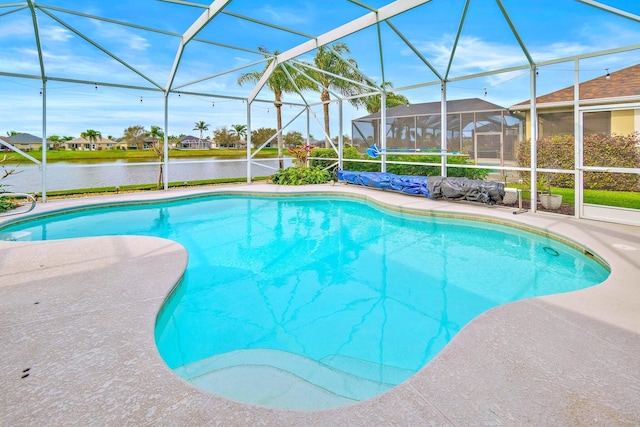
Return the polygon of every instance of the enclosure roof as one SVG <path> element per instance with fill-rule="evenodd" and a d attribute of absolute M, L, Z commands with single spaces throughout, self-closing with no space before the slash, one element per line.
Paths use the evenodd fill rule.
<path fill-rule="evenodd" d="M 413 81 L 386 73 L 419 73 L 416 82 L 453 80 L 477 73 L 524 67 L 621 48 L 621 40 L 591 44 L 582 31 L 589 28 L 604 31 L 607 27 L 616 26 L 622 31 L 638 30 L 640 19 L 640 3 L 621 0 L 538 0 L 534 1 L 508 0 L 483 1 L 459 0 L 335 0 L 317 5 L 301 0 L 265 0 L 258 3 L 248 0 L 185 1 L 179 0 L 97 1 L 50 0 L 43 5 L 33 0 L 17 1 L 0 0 L 0 21 L 3 25 L 5 47 L 0 52 L 6 58 L 0 72 L 81 81 L 141 86 L 157 90 L 188 90 L 198 88 L 211 92 L 223 88 L 197 83 L 213 80 L 239 69 L 264 70 L 266 55 L 257 49 L 263 46 L 269 53 L 279 52 L 278 61 L 309 59 L 318 47 L 338 42 L 347 43 L 363 71 L 378 83 L 385 81 Z M 514 47 L 510 63 L 474 66 L 464 61 L 465 43 L 482 36 L 488 50 L 500 40 Z M 97 61 L 109 68 L 96 77 L 85 61 Z M 396 68 L 390 64 L 402 58 L 410 68 Z M 548 18 L 551 13 L 565 24 L 557 27 Z M 637 41 L 629 37 L 627 47 L 638 48 Z M 431 46 L 437 39 L 445 40 L 435 49 Z M 542 36 L 542 31 L 552 31 L 554 37 Z M 491 56 L 497 53 L 488 51 L 484 55 Z"/>
<path fill-rule="evenodd" d="M 437 100 L 441 83 L 449 84 L 448 99 L 474 97 L 488 90 L 492 100 L 507 106 L 525 97 L 504 84 L 521 75 L 526 89 L 530 69 L 603 56 L 629 53 L 585 68 L 585 73 L 595 76 L 636 64 L 640 47 L 640 2 L 627 0 L 335 0 L 320 2 L 305 0 L 140 0 L 134 1 L 72 0 L 48 0 L 45 4 L 34 0 L 0 0 L 0 57 L 0 90 L 8 99 L 35 94 L 35 100 L 23 109 L 32 111 L 42 86 L 57 91 L 51 99 L 68 109 L 67 94 L 85 86 L 104 96 L 99 100 L 107 106 L 116 103 L 106 96 L 117 95 L 120 109 L 124 99 L 144 106 L 154 96 L 160 104 L 164 98 L 190 97 L 190 103 L 212 108 L 214 96 L 216 108 L 220 98 L 227 100 L 274 102 L 274 93 L 267 81 L 275 66 L 285 63 L 309 75 L 320 46 L 335 49 L 336 43 L 344 43 L 350 49 L 341 56 L 358 64 L 356 72 L 368 76 L 370 83 L 361 89 L 373 94 L 392 85 L 394 91 L 408 93 L 422 87 L 422 92 L 408 96 L 410 103 Z M 284 101 L 297 106 L 321 103 L 320 91 L 285 92 Z M 331 100 L 350 98 L 337 87 L 319 82 L 330 94 Z M 239 76 L 253 72 L 263 77 L 252 84 L 238 85 Z M 12 104 L 0 105 L 0 117 L 14 115 Z M 343 78 L 324 71 L 325 78 L 347 81 Z M 193 114 L 182 110 L 186 120 L 193 123 Z M 115 121 L 95 114 L 95 120 Z M 473 82 L 455 87 L 454 82 Z M 16 78 L 33 82 L 15 83 Z M 60 109 L 60 116 L 70 114 Z M 118 88 L 109 93 L 105 88 Z"/>
<path fill-rule="evenodd" d="M 580 83 L 579 86 L 579 96 L 580 100 L 605 100 L 609 103 L 616 102 L 621 102 L 640 101 L 640 64 L 610 73 L 606 75 Z M 574 99 L 574 86 L 569 86 L 557 91 L 540 96 L 535 99 L 538 104 L 559 103 L 572 103 Z M 512 109 L 524 109 L 529 108 L 530 101 L 528 100 L 509 107 Z"/>
<path fill-rule="evenodd" d="M 422 103 L 397 106 L 386 110 L 386 114 L 387 118 L 409 117 L 416 116 L 441 114 L 441 102 L 430 102 L 428 103 Z M 447 100 L 447 113 L 461 113 L 490 111 L 498 111 L 505 110 L 505 108 L 478 98 L 471 98 L 469 99 Z M 380 118 L 380 111 L 372 114 L 356 119 L 366 121 Z"/>

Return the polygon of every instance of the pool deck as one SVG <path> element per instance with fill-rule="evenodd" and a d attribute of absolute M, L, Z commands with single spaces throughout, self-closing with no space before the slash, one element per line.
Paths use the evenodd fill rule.
<path fill-rule="evenodd" d="M 175 375 L 162 361 L 154 343 L 154 324 L 158 309 L 184 273 L 188 255 L 183 247 L 175 242 L 153 237 L 117 236 L 38 242 L 0 242 L 0 426 L 111 425 L 115 426 L 250 425 L 317 426 L 360 425 L 555 425 L 640 425 L 640 227 L 562 217 L 541 213 L 512 215 L 512 210 L 465 203 L 453 203 L 348 185 L 296 187 L 252 184 L 50 201 L 39 204 L 29 216 L 80 205 L 166 198 L 209 192 L 289 193 L 294 192 L 347 193 L 403 209 L 419 209 L 515 223 L 558 234 L 602 257 L 611 266 L 611 275 L 604 283 L 581 291 L 514 302 L 487 311 L 462 329 L 443 351 L 413 377 L 384 394 L 350 406 L 318 411 L 281 410 L 238 403 L 197 389 Z M 3 217 L 0 223 L 17 217 Z"/>

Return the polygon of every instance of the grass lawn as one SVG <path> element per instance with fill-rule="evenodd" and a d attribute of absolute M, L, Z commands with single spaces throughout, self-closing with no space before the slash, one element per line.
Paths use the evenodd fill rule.
<path fill-rule="evenodd" d="M 640 209 L 640 192 L 609 191 L 605 190 L 589 190 L 587 188 L 584 192 L 584 203 L 591 204 L 611 206 L 627 208 Z M 563 196 L 563 203 L 570 204 L 575 204 L 575 193 L 574 189 L 560 188 L 556 188 L 552 187 L 551 194 L 558 194 Z M 530 188 L 524 185 L 514 185 L 509 185 L 509 187 L 524 189 Z"/>

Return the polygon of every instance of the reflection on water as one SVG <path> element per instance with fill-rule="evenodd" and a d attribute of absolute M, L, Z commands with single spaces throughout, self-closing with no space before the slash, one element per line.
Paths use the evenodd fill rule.
<path fill-rule="evenodd" d="M 158 178 L 159 165 L 149 160 L 139 160 L 131 161 L 119 160 L 108 162 L 94 160 L 81 161 L 73 161 L 55 162 L 47 165 L 46 172 L 47 191 L 118 186 L 156 183 Z M 227 178 L 242 178 L 247 176 L 247 163 L 245 159 L 213 158 L 206 158 L 195 161 L 186 159 L 171 159 L 168 166 L 169 182 L 173 182 Z M 38 192 L 42 190 L 42 176 L 40 166 L 30 163 L 23 163 L 16 168 L 21 172 L 10 176 L 2 181 L 8 191 L 19 192 Z M 251 177 L 272 175 L 279 166 L 276 159 L 261 159 L 251 164 Z M 285 159 L 285 166 L 290 166 L 291 159 Z"/>

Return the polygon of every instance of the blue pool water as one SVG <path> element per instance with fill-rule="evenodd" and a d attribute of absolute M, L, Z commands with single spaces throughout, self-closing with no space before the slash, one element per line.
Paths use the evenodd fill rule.
<path fill-rule="evenodd" d="M 183 281 L 165 305 L 157 319 L 156 342 L 163 359 L 176 373 L 199 387 L 236 400 L 276 407 L 311 409 L 340 406 L 377 395 L 407 379 L 434 357 L 466 323 L 494 306 L 525 298 L 576 290 L 602 282 L 610 272 L 598 262 L 571 247 L 544 236 L 501 225 L 397 213 L 362 202 L 342 198 L 213 196 L 204 198 L 122 207 L 110 207 L 63 214 L 0 228 L 0 238 L 37 240 L 100 235 L 150 235 L 176 240 L 188 248 L 189 264 Z"/>

